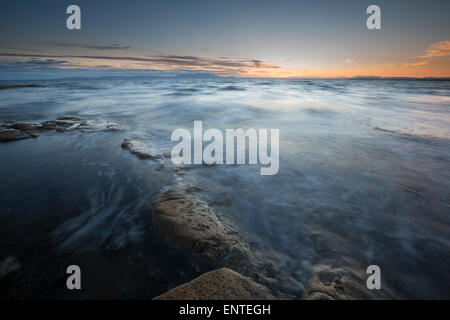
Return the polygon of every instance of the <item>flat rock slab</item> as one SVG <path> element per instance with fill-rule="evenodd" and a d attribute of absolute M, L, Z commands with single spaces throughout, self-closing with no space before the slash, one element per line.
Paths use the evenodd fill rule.
<path fill-rule="evenodd" d="M 245 277 L 238 273 L 228 268 L 221 268 L 216 270 L 205 273 L 191 281 L 174 288 L 167 292 L 154 298 L 156 300 L 266 300 L 274 298 L 266 287 L 253 281 L 249 278 Z"/>
<path fill-rule="evenodd" d="M 217 259 L 221 258 L 227 254 L 230 247 L 237 242 L 227 233 L 222 224 L 218 219 L 213 209 L 196 197 L 190 196 L 181 190 L 168 190 L 154 203 L 153 222 L 157 230 L 165 234 L 186 247 L 191 248 L 196 252 L 213 259 Z"/>

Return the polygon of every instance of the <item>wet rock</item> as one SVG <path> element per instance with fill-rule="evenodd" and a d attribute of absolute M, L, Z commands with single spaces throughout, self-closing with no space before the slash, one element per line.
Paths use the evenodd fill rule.
<path fill-rule="evenodd" d="M 10 89 L 23 88 L 37 88 L 44 87 L 44 86 L 37 84 L 23 84 L 21 85 L 0 85 L 0 90 Z"/>
<path fill-rule="evenodd" d="M 79 127 L 83 132 L 96 131 L 102 130 L 103 131 L 118 131 L 122 129 L 122 127 L 118 124 L 117 123 L 105 120 L 85 120 L 80 123 Z"/>
<path fill-rule="evenodd" d="M 227 86 L 220 89 L 218 90 L 229 91 L 245 91 L 245 88 L 240 87 L 231 85 L 229 86 Z"/>
<path fill-rule="evenodd" d="M 233 227 L 222 223 L 218 218 L 214 210 L 203 201 L 188 192 L 191 188 L 181 188 L 175 187 L 161 194 L 158 200 L 154 201 L 153 218 L 153 223 L 156 229 L 194 252 L 203 256 L 214 265 L 231 269 L 269 288 L 273 296 L 290 298 L 293 294 L 302 296 L 304 288 L 296 286 L 293 281 L 286 272 L 282 272 L 269 257 L 258 255 L 252 251 L 250 243 Z M 287 293 L 285 286 L 286 282 L 295 287 L 294 293 Z"/>
<path fill-rule="evenodd" d="M 43 123 L 42 123 L 39 129 L 44 131 L 49 130 L 53 130 L 55 129 L 57 125 L 52 121 L 47 121 Z"/>
<path fill-rule="evenodd" d="M 326 293 L 320 292 L 312 292 L 312 293 L 308 295 L 305 299 L 308 300 L 335 300 L 333 297 Z"/>
<path fill-rule="evenodd" d="M 50 120 L 52 121 L 47 121 L 42 123 L 36 130 L 41 131 L 47 131 L 51 130 L 64 131 L 69 128 L 76 125 L 80 125 L 77 122 L 69 120 Z"/>
<path fill-rule="evenodd" d="M 205 273 L 191 281 L 181 285 L 153 299 L 157 300 L 265 300 L 274 298 L 266 287 L 228 268 L 222 268 L 209 272 Z"/>
<path fill-rule="evenodd" d="M 0 142 L 7 142 L 24 139 L 39 137 L 38 133 L 54 130 L 58 131 L 62 131 L 67 128 L 72 126 L 75 124 L 73 121 L 59 120 L 54 120 L 52 121 L 46 121 L 41 124 L 37 123 L 21 122 L 14 122 L 5 124 L 0 127 Z"/>
<path fill-rule="evenodd" d="M 39 125 L 34 123 L 22 122 L 17 122 L 4 126 L 7 128 L 8 128 L 25 132 L 30 132 L 36 130 L 37 127 L 39 127 Z"/>
<path fill-rule="evenodd" d="M 426 190 L 426 188 L 421 186 L 416 185 L 412 185 L 402 182 L 398 182 L 397 184 L 402 190 L 406 191 L 415 195 L 419 195 L 423 194 Z"/>
<path fill-rule="evenodd" d="M 0 142 L 6 142 L 37 137 L 39 133 L 50 131 L 64 132 L 69 130 L 80 129 L 83 131 L 114 130 L 118 128 L 117 124 L 107 121 L 84 121 L 77 117 L 69 116 L 58 117 L 56 120 L 51 120 L 40 123 L 20 122 L 12 122 L 6 123 L 0 126 Z"/>
<path fill-rule="evenodd" d="M 378 127 L 374 127 L 373 129 L 377 131 L 387 132 L 391 133 L 395 133 L 395 131 L 385 129 Z"/>
<path fill-rule="evenodd" d="M 142 159 L 160 159 L 164 157 L 166 157 L 165 156 L 164 152 L 153 146 L 149 145 L 145 145 L 142 143 L 138 141 L 129 138 L 125 138 L 121 145 L 121 147 L 128 150 L 139 158 Z"/>
<path fill-rule="evenodd" d="M 222 224 L 218 219 L 213 209 L 205 203 L 197 198 L 189 195 L 183 191 L 175 189 L 167 191 L 154 203 L 153 222 L 156 229 L 165 234 L 186 247 L 194 249 L 193 251 L 216 260 L 226 255 L 228 251 L 237 241 L 226 232 Z"/>
<path fill-rule="evenodd" d="M 7 142 L 24 139 L 37 137 L 39 135 L 32 133 L 28 133 L 17 130 L 11 129 L 0 129 L 0 142 Z"/>
<path fill-rule="evenodd" d="M 8 256 L 8 257 L 1 261 L 0 264 L 0 280 L 16 270 L 20 269 L 21 266 L 19 262 L 16 258 L 12 256 Z"/>
<path fill-rule="evenodd" d="M 365 274 L 358 274 L 348 268 L 335 268 L 325 265 L 315 265 L 313 272 L 313 276 L 309 283 L 304 295 L 303 298 L 309 300 L 328 300 L 379 299 L 383 299 L 392 298 L 388 290 L 368 290 L 366 286 L 366 281 Z"/>
<path fill-rule="evenodd" d="M 70 121 L 80 121 L 83 119 L 73 116 L 61 116 L 63 117 L 58 117 L 57 120 Z"/>

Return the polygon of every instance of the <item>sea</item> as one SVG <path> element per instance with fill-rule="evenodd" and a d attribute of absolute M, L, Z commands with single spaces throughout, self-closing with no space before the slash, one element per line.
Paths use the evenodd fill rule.
<path fill-rule="evenodd" d="M 369 79 L 327 79 L 167 78 L 118 78 L 64 79 L 21 82 L 39 84 L 43 87 L 0 90 L 0 124 L 12 121 L 39 123 L 65 116 L 74 116 L 90 122 L 89 129 L 45 132 L 34 138 L 0 144 L 0 297 L 7 299 L 97 299 L 149 299 L 218 267 L 157 231 L 152 224 L 153 201 L 164 191 L 183 184 L 195 187 L 195 195 L 207 203 L 227 227 L 246 240 L 261 259 L 268 259 L 286 277 L 278 297 L 302 297 L 317 268 L 325 266 L 365 274 L 368 266 L 377 264 L 381 271 L 381 286 L 395 299 L 450 299 L 450 81 Z M 193 131 L 194 121 L 202 121 L 203 129 L 279 129 L 279 172 L 274 175 L 260 175 L 260 165 L 191 165 L 181 175 L 175 175 L 170 160 L 141 159 L 120 146 L 124 138 L 131 138 L 154 150 L 169 153 L 174 144 L 170 136 L 177 127 Z M 82 290 L 66 290 L 66 267 L 77 264 L 82 270 Z M 1 84 L 17 84 L 17 81 L 1 81 Z"/>

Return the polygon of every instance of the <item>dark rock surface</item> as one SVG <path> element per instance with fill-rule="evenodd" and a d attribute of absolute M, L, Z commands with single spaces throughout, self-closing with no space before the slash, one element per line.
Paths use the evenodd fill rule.
<path fill-rule="evenodd" d="M 24 132 L 19 130 L 9 129 L 0 129 L 0 142 L 7 142 L 24 139 L 30 138 L 34 138 L 38 136 L 37 134 Z"/>
<path fill-rule="evenodd" d="M 347 300 L 362 299 L 366 300 L 375 299 L 392 299 L 393 297 L 386 289 L 380 290 L 368 290 L 366 286 L 366 279 L 367 275 L 363 274 L 358 274 L 347 268 L 335 268 L 325 265 L 315 265 L 313 275 L 306 289 L 303 299 L 310 300 Z"/>
<path fill-rule="evenodd" d="M 55 120 L 51 120 L 40 123 L 22 122 L 10 122 L 0 125 L 0 142 L 7 142 L 30 138 L 36 138 L 42 133 L 51 131 L 64 132 L 73 129 L 79 129 L 83 131 L 94 130 L 116 130 L 120 127 L 114 123 L 106 121 L 100 122 L 85 120 L 72 116 L 64 116 L 58 118 Z"/>
<path fill-rule="evenodd" d="M 44 87 L 44 86 L 36 84 L 23 84 L 21 85 L 0 85 L 0 90 L 12 89 L 21 88 L 37 88 Z"/>
<path fill-rule="evenodd" d="M 20 263 L 19 262 L 16 257 L 10 256 L 8 256 L 0 262 L 0 280 L 5 277 L 9 275 L 11 273 L 20 269 L 21 267 Z"/>

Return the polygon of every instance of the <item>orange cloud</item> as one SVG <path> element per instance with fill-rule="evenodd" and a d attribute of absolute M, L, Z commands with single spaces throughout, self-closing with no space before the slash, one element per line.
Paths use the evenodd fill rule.
<path fill-rule="evenodd" d="M 405 63 L 400 66 L 405 67 L 406 67 L 423 66 L 429 64 L 430 60 L 425 60 L 416 62 L 409 63 Z"/>
<path fill-rule="evenodd" d="M 450 40 L 445 40 L 447 41 L 443 41 L 435 43 L 429 46 L 430 47 L 426 50 L 425 55 L 420 56 L 419 58 L 425 58 L 423 59 L 435 57 L 450 56 Z"/>
<path fill-rule="evenodd" d="M 116 70 L 124 69 L 149 70 L 180 72 L 208 72 L 228 76 L 289 78 L 290 77 L 351 77 L 359 75 L 393 77 L 399 76 L 412 77 L 450 77 L 450 40 L 430 44 L 423 54 L 405 60 L 385 61 L 374 62 L 348 58 L 334 63 L 308 65 L 307 63 L 301 63 L 293 62 L 291 58 L 287 59 L 288 63 L 278 65 L 271 61 L 248 58 L 207 57 L 184 55 L 113 55 L 107 54 L 103 55 L 49 54 L 39 54 L 38 52 L 24 53 L 11 52 L 7 53 L 0 52 L 0 68 L 2 61 L 16 61 L 29 62 L 30 58 L 35 66 L 41 61 L 48 62 L 54 60 L 61 60 L 66 61 L 60 65 L 50 66 L 46 68 L 70 69 L 85 68 L 98 68 Z"/>
<path fill-rule="evenodd" d="M 434 65 L 438 62 L 434 60 L 438 57 L 445 57 L 450 56 L 450 40 L 443 41 L 431 44 L 425 51 L 423 55 L 416 57 L 413 61 L 400 64 L 401 67 L 417 67 L 429 65 Z"/>

